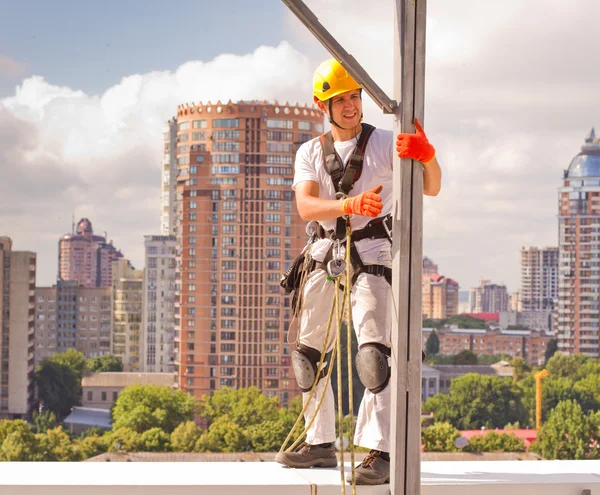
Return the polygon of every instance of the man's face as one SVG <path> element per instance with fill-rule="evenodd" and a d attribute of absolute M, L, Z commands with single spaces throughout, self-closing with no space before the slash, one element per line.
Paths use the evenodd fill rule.
<path fill-rule="evenodd" d="M 362 104 L 361 95 L 359 90 L 352 90 L 333 97 L 331 105 L 331 111 L 333 120 L 341 126 L 348 129 L 358 125 L 362 114 Z"/>

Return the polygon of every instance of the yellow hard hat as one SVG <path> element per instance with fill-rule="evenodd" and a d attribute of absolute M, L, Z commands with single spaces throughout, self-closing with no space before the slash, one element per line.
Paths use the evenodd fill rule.
<path fill-rule="evenodd" d="M 325 101 L 335 96 L 345 92 L 362 88 L 340 63 L 334 59 L 329 59 L 319 65 L 314 74 L 313 79 L 313 95 L 317 97 L 320 101 Z"/>

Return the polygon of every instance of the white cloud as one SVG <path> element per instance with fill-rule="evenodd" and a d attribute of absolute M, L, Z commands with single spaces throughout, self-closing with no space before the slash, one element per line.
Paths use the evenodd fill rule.
<path fill-rule="evenodd" d="M 72 212 L 77 218 L 88 216 L 97 232 L 108 230 L 109 236 L 138 267 L 143 263 L 143 234 L 158 233 L 160 203 L 159 194 L 162 133 L 165 122 L 175 114 L 179 104 L 188 102 L 249 99 L 263 99 L 295 102 L 305 96 L 302 102 L 310 102 L 311 62 L 288 43 L 284 42 L 275 47 L 260 47 L 245 56 L 223 54 L 208 62 L 196 61 L 185 63 L 175 71 L 130 75 L 101 95 L 89 95 L 75 89 L 53 86 L 38 75 L 24 80 L 13 96 L 0 101 L 0 194 L 3 206 L 0 210 L 1 233 L 13 236 L 16 248 L 38 251 L 38 284 L 51 284 L 57 269 L 57 242 L 60 235 L 70 230 Z"/>
<path fill-rule="evenodd" d="M 600 105 L 600 64 L 594 63 L 596 23 L 600 15 L 600 3 L 592 1 L 507 0 L 500 2 L 429 0 L 425 129 L 436 148 L 444 171 L 443 188 L 439 197 L 425 199 L 425 253 L 438 263 L 442 272 L 468 289 L 482 276 L 517 289 L 519 282 L 519 248 L 524 245 L 557 245 L 557 193 L 563 170 L 578 151 L 590 127 L 596 123 Z M 165 121 L 174 114 L 179 103 L 250 98 L 310 103 L 312 71 L 328 54 L 292 14 L 287 14 L 285 31 L 290 40 L 275 47 L 262 46 L 243 56 L 223 54 L 210 61 L 189 61 L 176 70 L 129 75 L 101 95 L 88 95 L 75 88 L 56 88 L 39 76 L 26 79 L 11 98 L 0 101 L 0 195 L 3 199 L 0 217 L 2 231 L 14 236 L 17 248 L 40 251 L 41 282 L 50 283 L 56 271 L 56 244 L 59 235 L 70 228 L 71 214 L 90 217 L 97 231 L 109 230 L 109 236 L 140 267 L 142 260 L 142 235 L 158 231 L 161 132 Z M 357 58 L 386 92 L 391 95 L 393 76 L 393 0 L 373 0 L 367 5 L 359 0 L 305 0 L 327 28 Z M 366 100 L 365 119 L 380 127 L 391 128 L 391 119 Z"/>

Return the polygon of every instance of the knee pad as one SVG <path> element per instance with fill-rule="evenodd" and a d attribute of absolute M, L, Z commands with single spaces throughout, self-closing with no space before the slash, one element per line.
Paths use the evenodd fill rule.
<path fill-rule="evenodd" d="M 364 386 L 374 394 L 381 392 L 387 385 L 391 376 L 391 368 L 387 357 L 391 356 L 391 349 L 382 344 L 374 343 L 365 343 L 359 350 L 356 357 L 356 366 L 360 380 Z"/>
<path fill-rule="evenodd" d="M 321 354 L 318 350 L 301 344 L 300 347 L 292 352 L 292 360 L 293 368 L 297 383 L 302 392 L 309 392 L 315 382 L 315 378 L 319 375 L 319 379 L 323 377 L 323 373 L 318 371 L 317 367 L 320 360 Z"/>

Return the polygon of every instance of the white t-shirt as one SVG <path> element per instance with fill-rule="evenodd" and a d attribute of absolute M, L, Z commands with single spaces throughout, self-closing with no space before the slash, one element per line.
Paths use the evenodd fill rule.
<path fill-rule="evenodd" d="M 386 216 L 392 212 L 392 173 L 393 151 L 393 131 L 375 129 L 369 138 L 363 159 L 363 166 L 361 175 L 348 195 L 352 197 L 381 185 L 384 187 L 380 193 L 383 205 L 381 216 Z M 312 181 L 319 183 L 319 198 L 335 200 L 335 191 L 332 180 L 324 165 L 324 158 L 319 136 L 303 144 L 299 149 L 296 155 L 293 185 L 293 190 L 299 182 Z M 360 257 L 367 256 L 372 251 L 379 251 L 385 244 L 390 242 L 385 239 L 365 239 L 356 243 Z M 345 166 L 359 139 L 360 135 L 348 141 L 334 142 L 335 149 L 342 160 Z M 327 238 L 313 243 L 312 252 L 313 257 L 321 262 L 331 243 Z M 374 218 L 360 215 L 350 215 L 352 230 L 360 230 Z M 325 230 L 336 229 L 336 219 L 325 221 L 319 221 Z"/>

